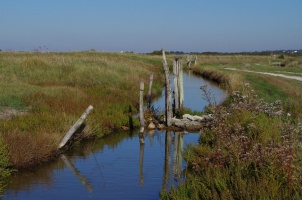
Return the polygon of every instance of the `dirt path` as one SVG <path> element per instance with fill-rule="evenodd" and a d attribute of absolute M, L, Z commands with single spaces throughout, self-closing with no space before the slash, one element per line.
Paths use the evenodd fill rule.
<path fill-rule="evenodd" d="M 300 81 L 302 81 L 302 77 L 296 76 L 289 76 L 282 74 L 271 73 L 265 72 L 259 72 L 247 70 L 241 70 L 234 68 L 224 68 L 228 70 L 239 71 L 253 73 L 255 73 L 267 75 L 281 77 L 285 78 L 292 79 Z"/>

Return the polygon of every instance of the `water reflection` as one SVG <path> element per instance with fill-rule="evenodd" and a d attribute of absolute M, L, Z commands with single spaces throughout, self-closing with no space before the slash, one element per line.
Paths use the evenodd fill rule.
<path fill-rule="evenodd" d="M 81 174 L 79 170 L 73 165 L 65 155 L 61 155 L 61 158 L 65 164 L 74 174 L 87 189 L 90 192 L 92 192 L 93 188 L 91 184 L 89 182 L 87 178 Z"/>
<path fill-rule="evenodd" d="M 102 199 L 159 199 L 159 193 L 160 189 L 167 190 L 173 185 L 178 185 L 184 178 L 182 173 L 185 168 L 185 163 L 182 157 L 182 153 L 188 143 L 198 143 L 199 133 L 194 133 L 172 132 L 171 131 L 163 132 L 156 130 L 156 131 L 140 134 L 136 131 L 130 132 L 117 132 L 103 139 L 88 142 L 74 147 L 61 158 L 31 171 L 14 174 L 11 179 L 4 193 L 3 199 Z M 205 84 L 202 79 L 191 74 L 184 74 L 185 106 L 195 110 L 202 110 L 201 95 L 200 86 Z M 153 104 L 155 108 L 164 105 L 162 98 Z M 223 94 L 220 90 L 218 94 Z"/>
<path fill-rule="evenodd" d="M 168 190 L 172 185 L 176 185 L 183 180 L 182 172 L 186 166 L 181 156 L 184 148 L 190 143 L 197 143 L 199 137 L 198 133 L 164 132 L 157 131 L 141 134 L 137 132 L 130 136 L 130 132 L 115 133 L 107 138 L 93 141 L 77 146 L 71 151 L 52 163 L 41 167 L 31 172 L 18 173 L 13 176 L 4 194 L 3 199 L 98 199 L 146 199 L 147 196 L 151 199 L 158 199 L 159 191 L 162 189 Z"/>
<path fill-rule="evenodd" d="M 139 160 L 139 169 L 140 185 L 143 186 L 144 184 L 143 170 L 143 166 L 144 150 L 145 144 L 144 137 L 144 133 L 141 133 L 140 131 L 139 136 L 140 149 Z"/>
<path fill-rule="evenodd" d="M 167 190 L 168 189 L 168 185 L 170 177 L 170 172 L 171 156 L 172 138 L 172 133 L 171 131 L 167 131 L 165 137 L 165 156 L 164 169 L 163 184 L 162 188 L 163 190 Z"/>
<path fill-rule="evenodd" d="M 175 132 L 174 135 L 174 147 L 173 164 L 173 171 L 174 179 L 177 181 L 179 181 L 181 177 L 182 165 L 182 160 L 183 142 L 183 133 L 181 132 Z"/>

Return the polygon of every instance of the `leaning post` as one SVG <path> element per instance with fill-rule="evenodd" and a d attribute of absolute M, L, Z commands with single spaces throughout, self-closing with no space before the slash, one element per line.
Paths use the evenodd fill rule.
<path fill-rule="evenodd" d="M 58 149 L 62 148 L 68 141 L 73 135 L 76 131 L 82 124 L 89 114 L 93 109 L 93 106 L 90 105 L 78 120 L 69 130 L 61 141 L 58 147 Z"/>

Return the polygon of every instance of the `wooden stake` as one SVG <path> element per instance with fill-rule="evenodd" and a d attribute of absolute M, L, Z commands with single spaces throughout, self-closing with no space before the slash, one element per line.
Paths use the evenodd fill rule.
<path fill-rule="evenodd" d="M 148 93 L 148 108 L 152 107 L 151 106 L 152 96 L 152 91 L 153 77 L 153 73 L 151 73 L 150 76 L 150 81 Z"/>
<path fill-rule="evenodd" d="M 163 61 L 163 65 L 165 76 L 165 108 L 166 124 L 169 128 L 171 125 L 172 113 L 172 109 L 171 92 L 171 87 L 169 71 L 168 65 L 167 63 L 164 49 L 162 49 Z"/>
<path fill-rule="evenodd" d="M 139 106 L 140 120 L 141 128 L 140 132 L 144 132 L 145 123 L 144 122 L 144 118 L 143 103 L 143 98 L 144 86 L 144 82 L 141 82 L 140 85 L 140 93 Z"/>
<path fill-rule="evenodd" d="M 176 112 L 179 108 L 180 99 L 179 98 L 179 74 L 178 61 L 176 60 L 173 61 L 173 65 L 174 81 L 174 98 L 175 106 L 175 110 Z"/>
<path fill-rule="evenodd" d="M 179 100 L 180 98 L 179 103 L 179 107 L 182 108 L 184 107 L 184 94 L 183 79 L 183 67 L 181 62 L 180 60 L 178 64 L 179 70 Z"/>
<path fill-rule="evenodd" d="M 58 147 L 59 149 L 63 147 L 68 141 L 76 131 L 82 124 L 89 114 L 93 109 L 93 106 L 90 105 L 78 120 L 70 129 L 66 134 L 60 143 Z"/>

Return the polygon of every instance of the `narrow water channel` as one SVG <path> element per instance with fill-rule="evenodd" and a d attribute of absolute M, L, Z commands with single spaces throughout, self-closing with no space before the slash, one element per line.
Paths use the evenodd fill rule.
<path fill-rule="evenodd" d="M 163 189 L 169 190 L 172 185 L 177 185 L 184 180 L 185 174 L 185 162 L 182 158 L 182 152 L 188 144 L 197 144 L 200 133 L 169 132 L 156 130 L 149 132 L 142 136 L 139 136 L 138 131 L 132 132 L 123 132 L 115 133 L 104 139 L 100 139 L 76 146 L 69 152 L 63 155 L 57 160 L 33 171 L 29 171 L 17 173 L 12 176 L 8 185 L 4 192 L 2 199 L 41 199 L 45 200 L 52 199 L 140 199 L 159 199 L 159 192 Z M 194 75 L 187 71 L 184 75 L 184 90 L 185 106 L 194 110 L 202 111 L 207 104 L 202 98 L 200 87 L 202 85 L 208 85 L 208 87 L 215 96 L 217 102 L 225 98 L 226 94 L 214 84 Z M 153 104 L 155 108 L 164 108 L 164 98 L 159 98 Z"/>

